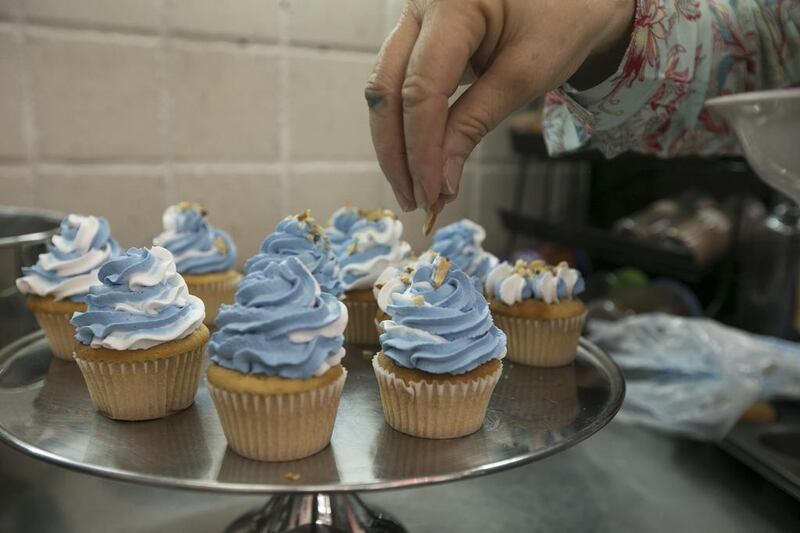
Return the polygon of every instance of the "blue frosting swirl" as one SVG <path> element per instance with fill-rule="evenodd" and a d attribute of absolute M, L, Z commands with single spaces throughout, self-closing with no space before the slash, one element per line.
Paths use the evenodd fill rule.
<path fill-rule="evenodd" d="M 345 245 L 349 238 L 351 229 L 355 223 L 362 219 L 358 208 L 352 207 L 342 207 L 334 212 L 330 220 L 329 227 L 326 228 L 326 233 L 330 241 L 332 247 L 338 254 L 338 250 Z"/>
<path fill-rule="evenodd" d="M 321 292 L 312 274 L 297 257 L 290 257 L 281 262 L 270 262 L 265 269 L 248 274 L 241 283 L 233 305 L 223 305 L 215 321 L 218 329 L 212 336 L 209 346 L 210 359 L 220 366 L 248 374 L 263 374 L 293 379 L 305 379 L 321 374 L 339 362 L 343 355 L 344 329 L 347 322 L 347 310 L 339 300 L 330 294 Z"/>
<path fill-rule="evenodd" d="M 405 291 L 392 296 L 393 303 L 388 306 L 387 313 L 393 318 L 382 323 L 384 332 L 380 337 L 383 353 L 400 366 L 437 374 L 461 374 L 474 369 L 490 360 L 504 357 L 506 350 L 506 338 L 502 331 L 494 325 L 487 302 L 480 290 L 480 283 L 455 267 L 451 268 L 443 282 L 437 287 L 433 280 L 441 258 L 432 264 L 420 265 L 413 274 L 412 282 Z"/>
<path fill-rule="evenodd" d="M 98 275 L 101 285 L 92 288 L 86 299 L 87 312 L 75 313 L 71 321 L 76 329 L 76 338 L 82 344 L 119 350 L 142 349 L 187 336 L 201 325 L 204 317 L 204 305 L 198 298 L 189 294 L 185 281 L 176 271 L 174 261 L 169 251 L 161 247 L 148 248 L 131 248 L 125 253 L 107 262 L 100 268 Z"/>
<path fill-rule="evenodd" d="M 17 286 L 24 293 L 32 293 L 42 296 L 52 296 L 57 300 L 66 298 L 74 302 L 84 302 L 91 286 L 99 284 L 96 273 L 98 268 L 107 261 L 120 253 L 119 245 L 111 236 L 109 223 L 106 218 L 71 214 L 64 218 L 60 224 L 60 231 L 47 246 L 47 253 L 40 255 L 35 265 L 22 268 L 22 277 L 17 280 Z"/>
<path fill-rule="evenodd" d="M 197 204 L 181 203 L 166 210 L 163 217 L 164 231 L 153 240 L 154 244 L 168 249 L 174 256 L 178 272 L 186 274 L 203 274 L 228 271 L 233 266 L 236 256 L 236 248 L 231 238 L 227 232 L 210 226 L 207 221 L 205 210 Z"/>
<path fill-rule="evenodd" d="M 285 217 L 277 226 L 274 232 L 267 236 L 261 245 L 259 253 L 246 261 L 245 270 L 247 274 L 266 269 L 269 264 L 294 256 L 298 257 L 311 272 L 319 284 L 322 291 L 338 297 L 342 295 L 344 291 L 336 258 L 327 239 L 323 230 L 307 214 Z"/>
<path fill-rule="evenodd" d="M 498 262 L 497 258 L 492 254 L 483 250 L 482 243 L 485 238 L 485 230 L 479 225 L 467 219 L 440 228 L 434 235 L 431 249 L 436 252 L 451 259 L 456 266 L 469 275 L 484 281 L 488 273 Z"/>

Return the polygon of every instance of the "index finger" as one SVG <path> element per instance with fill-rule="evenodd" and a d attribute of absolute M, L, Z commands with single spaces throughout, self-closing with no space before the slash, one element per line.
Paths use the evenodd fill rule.
<path fill-rule="evenodd" d="M 366 86 L 365 95 L 369 108 L 369 121 L 372 140 L 381 169 L 389 182 L 400 205 L 406 211 L 416 207 L 410 173 L 407 164 L 403 128 L 401 89 L 410 56 L 419 31 L 419 23 L 409 3 L 396 27 L 383 44 L 375 66 Z"/>
<path fill-rule="evenodd" d="M 403 107 L 403 124 L 408 166 L 414 188 L 414 195 L 417 206 L 428 207 L 436 201 L 442 189 L 444 161 L 442 153 L 449 108 L 448 99 L 456 91 L 466 66 L 480 44 L 486 31 L 484 17 L 480 14 L 470 13 L 454 3 L 440 2 L 424 13 L 419 35 L 410 57 L 402 89 Z"/>

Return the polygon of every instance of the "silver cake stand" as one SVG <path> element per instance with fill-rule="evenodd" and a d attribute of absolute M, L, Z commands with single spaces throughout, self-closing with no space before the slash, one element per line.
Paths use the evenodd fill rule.
<path fill-rule="evenodd" d="M 462 439 L 432 440 L 414 438 L 392 430 L 384 421 L 377 386 L 369 360 L 375 351 L 350 345 L 345 363 L 349 372 L 330 447 L 311 457 L 293 462 L 269 463 L 248 460 L 229 450 L 211 401 L 202 382 L 193 407 L 164 419 L 142 422 L 115 422 L 95 413 L 77 365 L 53 358 L 41 331 L 22 338 L 0 351 L 0 438 L 21 451 L 54 464 L 103 477 L 165 487 L 229 493 L 272 494 L 265 506 L 234 521 L 227 532 L 326 531 L 402 532 L 402 526 L 383 513 L 366 507 L 357 496 L 357 492 L 403 488 L 468 478 L 518 466 L 559 452 L 593 435 L 612 419 L 624 398 L 624 382 L 620 372 L 607 355 L 590 343 L 582 340 L 574 366 L 552 369 L 533 369 L 505 362 L 503 375 L 493 395 L 483 429 Z"/>

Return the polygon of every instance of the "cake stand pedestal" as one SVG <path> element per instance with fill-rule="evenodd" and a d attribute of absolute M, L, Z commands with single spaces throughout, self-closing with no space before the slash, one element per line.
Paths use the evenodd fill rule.
<path fill-rule="evenodd" d="M 247 532 L 403 532 L 403 527 L 387 515 L 369 508 L 357 497 L 358 492 L 404 488 L 463 479 L 511 468 L 555 454 L 589 437 L 608 423 L 622 404 L 625 386 L 621 373 L 609 357 L 591 343 L 581 340 L 574 365 L 551 369 L 534 369 L 507 362 L 491 400 L 484 425 L 478 432 L 460 439 L 437 440 L 419 439 L 394 431 L 384 422 L 377 384 L 369 361 L 375 350 L 349 345 L 345 365 L 349 372 L 330 446 L 307 459 L 272 464 L 245 459 L 229 449 L 204 383 L 200 384 L 194 406 L 164 419 L 140 422 L 116 422 L 95 413 L 77 365 L 53 358 L 41 331 L 18 340 L 0 351 L 0 438 L 17 449 L 48 462 L 98 476 L 157 486 L 226 493 L 273 495 L 264 507 L 238 518 L 226 531 Z"/>

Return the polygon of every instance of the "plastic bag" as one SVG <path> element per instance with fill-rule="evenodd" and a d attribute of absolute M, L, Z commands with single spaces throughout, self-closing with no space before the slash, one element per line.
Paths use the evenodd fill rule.
<path fill-rule="evenodd" d="M 678 317 L 660 314 L 645 314 L 631 317 L 616 322 L 594 321 L 590 323 L 588 338 L 610 354 L 625 374 L 627 389 L 625 402 L 617 418 L 624 422 L 635 423 L 701 440 L 721 440 L 750 406 L 759 399 L 800 398 L 800 345 L 772 338 L 753 335 L 707 319 Z"/>

